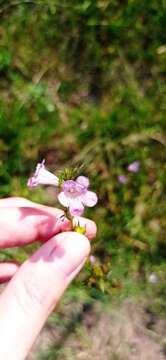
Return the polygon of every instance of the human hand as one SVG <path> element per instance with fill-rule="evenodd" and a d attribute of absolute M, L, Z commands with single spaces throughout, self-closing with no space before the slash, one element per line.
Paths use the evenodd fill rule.
<path fill-rule="evenodd" d="M 49 315 L 59 300 L 64 291 L 83 266 L 89 254 L 90 246 L 88 239 L 92 239 L 96 233 L 96 226 L 92 221 L 84 218 L 79 219 L 81 225 L 86 227 L 86 236 L 70 231 L 71 225 L 68 219 L 62 219 L 63 211 L 49 207 L 33 203 L 25 199 L 19 198 L 10 198 L 0 200 L 0 248 L 4 248 L 20 246 L 39 240 L 44 243 L 31 257 L 20 266 L 14 263 L 0 263 L 0 283 L 11 279 L 0 297 L 0 359 L 5 360 L 20 360 L 25 359 L 31 347 Z"/>

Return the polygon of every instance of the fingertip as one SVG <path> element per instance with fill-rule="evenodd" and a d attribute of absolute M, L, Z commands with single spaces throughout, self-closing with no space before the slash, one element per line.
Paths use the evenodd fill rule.
<path fill-rule="evenodd" d="M 82 255 L 83 253 L 85 258 L 86 257 L 89 255 L 90 251 L 90 244 L 89 240 L 86 235 L 80 234 L 76 232 L 68 232 L 70 239 L 72 239 L 72 247 L 74 248 L 78 248 L 81 253 L 82 251 Z"/>
<path fill-rule="evenodd" d="M 86 235 L 87 235 L 90 240 L 91 240 L 96 237 L 97 231 L 97 226 L 95 222 L 91 220 L 90 219 L 87 223 Z"/>
<path fill-rule="evenodd" d="M 57 234 L 41 246 L 34 254 L 29 260 L 29 261 L 34 263 L 38 261 L 42 257 L 46 263 L 54 264 L 55 268 L 62 274 L 69 274 L 73 268 L 73 266 L 75 270 L 88 256 L 90 252 L 90 242 L 86 236 L 73 231 L 68 231 Z M 61 271 L 58 270 L 61 269 Z"/>
<path fill-rule="evenodd" d="M 92 240 L 96 235 L 97 231 L 97 227 L 94 221 L 91 220 L 83 217 L 74 217 L 73 221 L 73 225 L 75 226 L 80 225 L 81 227 L 85 227 L 85 235 L 89 238 L 87 239 Z"/>
<path fill-rule="evenodd" d="M 63 246 L 66 250 L 71 252 L 74 254 L 76 254 L 78 260 L 78 258 L 79 254 L 81 258 L 81 262 L 85 256 L 86 258 L 89 254 L 90 250 L 90 243 L 87 237 L 86 236 L 73 231 L 66 231 L 68 232 L 60 233 L 55 237 L 58 244 L 58 246 Z"/>
<path fill-rule="evenodd" d="M 19 268 L 19 264 L 15 262 L 3 262 L 1 263 L 0 264 L 0 283 L 3 283 L 11 279 L 13 275 L 15 275 L 16 272 Z"/>

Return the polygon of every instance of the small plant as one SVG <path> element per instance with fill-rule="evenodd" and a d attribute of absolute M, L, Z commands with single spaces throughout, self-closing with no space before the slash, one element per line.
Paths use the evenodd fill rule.
<path fill-rule="evenodd" d="M 72 170 L 73 169 L 66 169 L 61 173 L 59 177 L 48 171 L 45 167 L 45 159 L 37 165 L 34 175 L 28 180 L 28 185 L 30 188 L 35 187 L 41 184 L 55 186 L 58 190 L 58 194 L 57 196 L 60 203 L 63 207 L 67 209 L 65 214 L 70 218 L 73 225 L 73 230 L 74 230 L 80 233 L 84 233 L 86 231 L 78 223 L 74 226 L 74 217 L 82 215 L 86 206 L 91 207 L 95 206 L 98 200 L 96 193 L 88 190 L 89 186 L 89 179 L 86 177 L 81 175 L 76 177 L 76 169 Z"/>

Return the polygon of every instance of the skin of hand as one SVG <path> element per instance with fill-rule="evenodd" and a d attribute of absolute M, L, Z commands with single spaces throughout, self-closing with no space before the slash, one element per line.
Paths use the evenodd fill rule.
<path fill-rule="evenodd" d="M 13 262 L 4 263 L 0 263 L 0 282 L 2 283 L 10 279 L 0 297 L 0 359 L 5 360 L 21 360 L 25 359 L 35 340 L 49 315 L 70 283 L 82 268 L 90 252 L 90 245 L 89 240 L 95 236 L 96 232 L 96 226 L 93 221 L 83 218 L 79 218 L 79 224 L 86 227 L 86 234 L 82 235 L 72 231 L 70 221 L 62 216 L 64 211 L 35 203 L 22 198 L 9 198 L 0 200 L 0 248 L 6 248 L 20 246 L 37 241 L 42 241 L 43 245 L 27 260 L 21 266 Z"/>

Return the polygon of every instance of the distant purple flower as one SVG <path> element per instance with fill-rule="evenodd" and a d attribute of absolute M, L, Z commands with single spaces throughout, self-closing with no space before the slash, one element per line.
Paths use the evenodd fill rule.
<path fill-rule="evenodd" d="M 89 258 L 89 260 L 92 266 L 94 266 L 96 263 L 96 257 L 92 255 L 90 255 Z"/>
<path fill-rule="evenodd" d="M 58 198 L 59 202 L 65 207 L 69 208 L 69 210 L 72 216 L 79 216 L 83 214 L 84 210 L 84 206 L 91 207 L 95 206 L 97 202 L 97 196 L 94 192 L 88 191 L 89 181 L 88 177 L 80 176 L 74 181 L 75 180 L 68 180 L 63 182 L 62 189 L 63 191 L 59 193 Z"/>
<path fill-rule="evenodd" d="M 140 162 L 138 161 L 134 161 L 133 163 L 129 164 L 127 168 L 129 172 L 137 173 L 139 170 L 140 166 Z"/>
<path fill-rule="evenodd" d="M 30 187 L 34 187 L 40 184 L 51 185 L 58 186 L 58 177 L 57 177 L 53 174 L 47 170 L 46 169 L 44 165 L 45 164 L 45 160 L 41 161 L 43 162 L 37 164 L 36 169 L 34 174 L 28 181 L 28 186 Z"/>
<path fill-rule="evenodd" d="M 118 178 L 119 183 L 124 184 L 128 183 L 127 182 L 127 177 L 126 176 L 122 174 L 123 175 L 119 175 Z"/>

